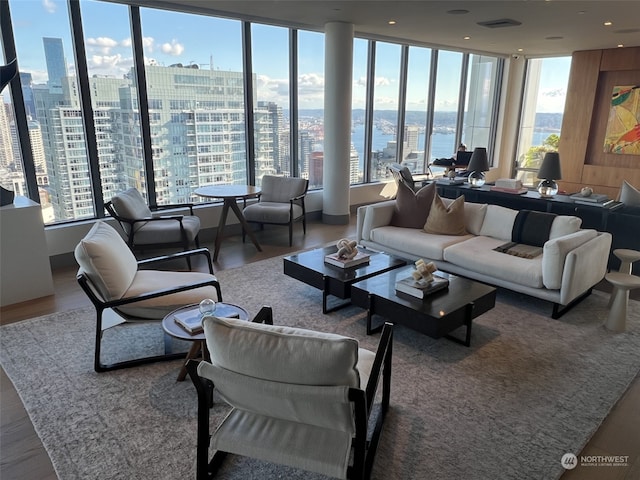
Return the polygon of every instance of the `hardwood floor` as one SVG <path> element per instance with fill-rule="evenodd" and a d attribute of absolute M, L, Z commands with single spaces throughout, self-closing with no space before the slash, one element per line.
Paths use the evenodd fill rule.
<path fill-rule="evenodd" d="M 0 480 L 47 480 L 57 478 L 50 461 L 14 388 L 3 369 L 0 370 Z M 583 450 L 582 455 L 629 455 L 628 467 L 579 467 L 564 474 L 562 480 L 592 479 L 607 480 L 628 480 L 640 478 L 640 411 L 637 407 L 640 403 L 640 376 L 637 376 L 626 393 L 621 399 Z M 286 228 L 268 227 L 257 235 L 264 252 L 257 252 L 251 241 L 243 244 L 239 235 L 224 239 L 218 262 L 213 265 L 216 271 L 239 267 L 248 263 L 322 245 L 339 238 L 355 236 L 355 214 L 352 219 L 349 225 L 326 225 L 319 222 L 308 222 L 306 236 L 301 236 L 299 224 L 294 230 L 294 246 L 288 248 Z M 76 265 L 54 269 L 54 295 L 6 307 L 0 309 L 0 324 L 7 324 L 38 316 L 89 306 L 89 301 L 76 283 L 75 277 L 77 269 Z M 202 245 L 213 251 L 212 242 L 207 242 Z M 599 288 L 606 289 L 604 282 Z M 558 462 L 563 452 L 559 452 Z M 640 293 L 635 298 L 640 299 Z"/>

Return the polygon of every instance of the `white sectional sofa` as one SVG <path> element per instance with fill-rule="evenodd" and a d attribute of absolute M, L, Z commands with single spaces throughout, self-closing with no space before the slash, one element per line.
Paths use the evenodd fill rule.
<path fill-rule="evenodd" d="M 467 235 L 443 235 L 427 233 L 421 228 L 410 228 L 390 225 L 395 207 L 395 200 L 358 207 L 357 214 L 357 241 L 360 245 L 413 260 L 420 258 L 434 262 L 441 270 L 550 301 L 554 304 L 552 317 L 557 318 L 572 306 L 590 293 L 592 287 L 604 277 L 612 239 L 609 233 L 580 228 L 582 219 L 571 216 L 558 216 L 553 220 L 547 240 L 542 247 L 544 253 L 534 258 L 522 258 L 493 250 L 512 240 L 512 230 L 518 211 L 495 205 L 480 204 L 465 202 L 464 207 L 464 222 Z M 444 205 L 450 205 L 452 200 L 443 198 Z"/>

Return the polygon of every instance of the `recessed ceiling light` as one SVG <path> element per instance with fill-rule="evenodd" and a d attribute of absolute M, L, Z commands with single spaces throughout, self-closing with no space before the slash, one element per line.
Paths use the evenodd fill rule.
<path fill-rule="evenodd" d="M 463 39 L 466 40 L 470 40 L 471 37 L 469 36 L 464 36 Z"/>
<path fill-rule="evenodd" d="M 390 25 L 395 25 L 396 23 L 396 21 L 394 20 L 389 20 L 388 23 Z"/>
<path fill-rule="evenodd" d="M 622 48 L 625 46 L 622 44 L 618 44 L 617 47 Z"/>
<path fill-rule="evenodd" d="M 605 21 L 604 24 L 604 26 L 610 26 L 614 24 L 610 21 Z"/>
<path fill-rule="evenodd" d="M 523 48 L 518 48 L 517 51 L 519 52 L 523 52 Z"/>
<path fill-rule="evenodd" d="M 469 10 L 463 9 L 454 9 L 446 12 L 447 14 L 456 15 L 461 15 L 469 13 Z"/>

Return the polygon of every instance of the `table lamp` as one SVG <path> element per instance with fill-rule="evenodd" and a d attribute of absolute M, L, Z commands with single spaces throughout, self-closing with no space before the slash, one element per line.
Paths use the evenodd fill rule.
<path fill-rule="evenodd" d="M 490 169 L 488 160 L 486 147 L 476 147 L 473 152 L 468 165 L 467 169 L 470 173 L 468 177 L 468 181 L 471 187 L 482 187 L 485 183 L 485 172 Z"/>
<path fill-rule="evenodd" d="M 537 188 L 538 193 L 543 197 L 550 197 L 556 195 L 559 190 L 558 184 L 554 181 L 562 178 L 561 173 L 560 161 L 558 152 L 547 152 L 544 157 L 538 172 L 537 177 L 541 180 Z"/>

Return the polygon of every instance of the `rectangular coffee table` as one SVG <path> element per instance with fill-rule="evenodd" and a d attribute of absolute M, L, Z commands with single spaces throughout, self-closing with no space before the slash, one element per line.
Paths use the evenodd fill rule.
<path fill-rule="evenodd" d="M 324 263 L 325 255 L 337 252 L 337 247 L 331 246 L 284 257 L 284 273 L 315 288 L 322 290 L 323 295 L 322 300 L 323 313 L 328 313 L 351 303 L 345 302 L 328 309 L 326 304 L 329 294 L 344 300 L 350 298 L 351 286 L 354 283 L 406 265 L 406 260 L 383 253 L 358 248 L 360 250 L 371 254 L 369 263 L 351 268 L 342 268 Z"/>
<path fill-rule="evenodd" d="M 377 314 L 396 324 L 403 325 L 434 338 L 444 337 L 470 347 L 472 320 L 495 307 L 496 291 L 494 287 L 468 279 L 438 271 L 436 274 L 449 279 L 449 287 L 429 295 L 422 300 L 405 294 L 397 295 L 395 291 L 395 284 L 397 280 L 410 276 L 414 266 L 407 266 L 354 283 L 351 287 L 351 302 L 355 305 L 367 309 L 367 334 L 376 333 L 382 326 L 372 328 L 372 316 Z M 463 341 L 448 334 L 462 325 L 466 325 L 466 337 Z"/>

